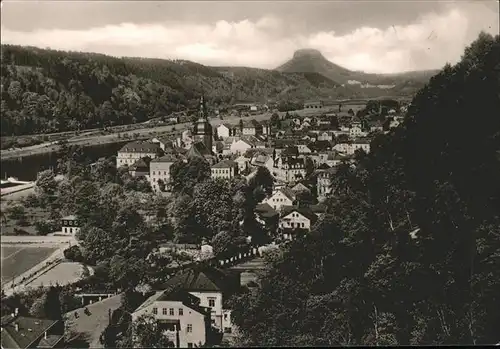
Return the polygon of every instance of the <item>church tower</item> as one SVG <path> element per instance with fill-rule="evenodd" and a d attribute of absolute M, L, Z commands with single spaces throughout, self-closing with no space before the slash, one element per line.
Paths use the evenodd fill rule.
<path fill-rule="evenodd" d="M 213 130 L 211 125 L 208 120 L 203 96 L 201 96 L 200 100 L 199 113 L 199 117 L 194 125 L 193 130 L 193 136 L 194 142 L 202 142 L 209 151 L 212 152 L 212 148 Z"/>

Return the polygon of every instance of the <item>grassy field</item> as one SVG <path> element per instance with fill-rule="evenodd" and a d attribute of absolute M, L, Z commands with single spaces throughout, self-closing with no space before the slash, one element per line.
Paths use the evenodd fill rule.
<path fill-rule="evenodd" d="M 85 267 L 79 263 L 73 262 L 64 262 L 57 265 L 28 284 L 26 286 L 35 288 L 41 286 L 47 286 L 59 284 L 60 285 L 64 285 L 78 281 L 82 277 Z"/>
<path fill-rule="evenodd" d="M 40 247 L 21 245 L 23 246 L 1 246 L 1 279 L 2 283 L 10 281 L 13 278 L 27 271 L 46 259 L 55 251 L 57 250 L 57 247 Z"/>

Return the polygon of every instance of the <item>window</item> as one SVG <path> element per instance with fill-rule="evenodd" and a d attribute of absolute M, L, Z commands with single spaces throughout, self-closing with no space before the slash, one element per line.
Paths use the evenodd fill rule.
<path fill-rule="evenodd" d="M 158 312 L 158 308 L 154 307 L 152 310 L 152 313 L 156 315 Z"/>
<path fill-rule="evenodd" d="M 167 308 L 162 308 L 162 313 L 163 315 L 167 315 Z"/>
<path fill-rule="evenodd" d="M 186 330 L 188 333 L 192 333 L 192 324 L 187 324 L 187 326 Z"/>
<path fill-rule="evenodd" d="M 183 316 L 183 308 L 179 308 L 178 310 L 179 312 L 179 316 Z"/>
<path fill-rule="evenodd" d="M 174 314 L 174 308 L 170 308 L 169 311 L 169 315 L 173 316 Z"/>
<path fill-rule="evenodd" d="M 189 348 L 193 348 L 193 343 L 189 342 L 187 344 L 188 349 Z"/>
<path fill-rule="evenodd" d="M 155 175 L 155 171 L 153 171 L 153 175 Z"/>
<path fill-rule="evenodd" d="M 224 320 L 227 320 L 228 315 L 226 314 L 224 314 Z"/>

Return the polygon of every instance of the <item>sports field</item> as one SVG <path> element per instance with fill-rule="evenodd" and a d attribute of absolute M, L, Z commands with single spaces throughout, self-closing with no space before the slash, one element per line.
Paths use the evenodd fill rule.
<path fill-rule="evenodd" d="M 27 284 L 27 287 L 36 288 L 42 286 L 49 286 L 58 284 L 63 285 L 69 284 L 80 280 L 83 274 L 84 268 L 80 263 L 72 262 L 64 262 L 59 264 L 54 267 Z"/>
<path fill-rule="evenodd" d="M 3 245 L 1 248 L 1 283 L 8 282 L 17 276 L 27 271 L 46 259 L 54 252 L 58 249 L 55 247 L 25 246 L 27 245 L 13 246 Z"/>

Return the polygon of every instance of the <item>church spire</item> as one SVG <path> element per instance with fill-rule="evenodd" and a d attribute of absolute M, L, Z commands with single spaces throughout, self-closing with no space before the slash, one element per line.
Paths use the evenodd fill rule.
<path fill-rule="evenodd" d="M 205 105 L 204 100 L 204 98 L 203 93 L 200 98 L 199 113 L 199 119 L 202 120 L 206 120 L 207 118 Z"/>

